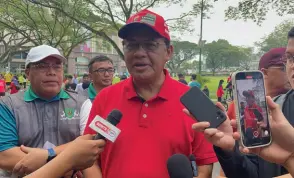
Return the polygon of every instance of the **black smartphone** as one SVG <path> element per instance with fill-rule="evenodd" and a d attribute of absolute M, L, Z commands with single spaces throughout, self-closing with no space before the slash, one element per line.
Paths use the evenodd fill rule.
<path fill-rule="evenodd" d="M 238 72 L 234 73 L 232 78 L 233 86 L 233 90 L 235 106 L 236 114 L 238 122 L 238 129 L 241 135 L 241 144 L 245 147 L 252 148 L 257 147 L 268 146 L 271 142 L 271 133 L 269 123 L 268 109 L 266 101 L 264 81 L 263 73 L 259 71 L 247 71 L 243 72 Z"/>
<path fill-rule="evenodd" d="M 226 120 L 226 114 L 211 101 L 198 87 L 192 87 L 189 91 L 184 94 L 180 99 L 181 103 L 185 106 L 192 116 L 197 119 L 197 121 L 201 122 L 205 121 L 210 123 L 210 127 L 208 128 L 216 128 L 222 123 Z"/>

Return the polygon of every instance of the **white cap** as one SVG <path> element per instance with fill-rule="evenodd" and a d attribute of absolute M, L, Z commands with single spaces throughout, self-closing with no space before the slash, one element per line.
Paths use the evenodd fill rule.
<path fill-rule="evenodd" d="M 62 62 L 66 61 L 65 57 L 62 56 L 58 50 L 58 49 L 52 47 L 47 45 L 42 45 L 35 47 L 31 48 L 27 56 L 25 64 L 25 69 L 28 65 L 28 64 L 37 62 L 42 60 L 50 56 L 52 56 L 56 58 L 61 60 Z"/>

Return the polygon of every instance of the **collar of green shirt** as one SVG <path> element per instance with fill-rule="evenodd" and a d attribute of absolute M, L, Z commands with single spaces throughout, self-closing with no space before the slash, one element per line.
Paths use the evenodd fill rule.
<path fill-rule="evenodd" d="M 88 94 L 90 99 L 94 99 L 96 97 L 97 93 L 93 85 L 93 83 L 91 83 L 88 88 Z"/>
<path fill-rule="evenodd" d="M 70 98 L 68 94 L 62 89 L 61 90 L 58 95 L 57 95 L 51 99 L 49 100 L 43 99 L 36 95 L 31 88 L 31 85 L 28 89 L 28 90 L 25 91 L 24 96 L 24 101 L 29 102 L 36 100 L 34 99 L 39 99 L 49 102 L 58 100 L 62 99 L 66 99 Z"/>

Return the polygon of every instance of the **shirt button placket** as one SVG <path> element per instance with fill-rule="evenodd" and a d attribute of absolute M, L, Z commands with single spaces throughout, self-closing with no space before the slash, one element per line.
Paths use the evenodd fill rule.
<path fill-rule="evenodd" d="M 140 125 L 144 127 L 148 127 L 150 120 L 149 122 L 150 117 L 148 120 L 148 108 L 149 104 L 146 102 L 144 103 L 143 104 L 141 109 L 140 120 Z"/>
<path fill-rule="evenodd" d="M 143 118 L 146 119 L 147 118 L 147 114 L 143 114 Z"/>

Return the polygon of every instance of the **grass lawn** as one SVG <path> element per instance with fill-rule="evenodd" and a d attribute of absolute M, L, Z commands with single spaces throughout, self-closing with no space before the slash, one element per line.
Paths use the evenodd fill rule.
<path fill-rule="evenodd" d="M 205 76 L 204 78 L 210 79 L 209 80 L 209 82 L 203 85 L 208 85 L 207 86 L 210 92 L 210 97 L 212 100 L 216 100 L 217 99 L 216 96 L 216 91 L 218 86 L 219 80 L 223 79 L 226 82 L 223 85 L 224 88 L 226 85 L 227 76 Z M 113 82 L 114 84 L 119 82 L 120 81 L 118 77 L 114 77 Z M 190 77 L 186 77 L 186 81 L 188 82 L 190 81 Z M 205 86 L 202 86 L 202 87 L 203 88 Z M 178 79 L 176 78 L 175 78 L 176 80 Z"/>
<path fill-rule="evenodd" d="M 217 100 L 216 93 L 219 82 L 219 80 L 223 79 L 225 81 L 223 85 L 224 89 L 225 88 L 227 79 L 227 76 L 208 76 L 204 78 L 208 78 L 209 80 L 209 82 L 204 85 L 208 85 L 207 86 L 210 92 L 210 98 L 213 99 Z"/>

